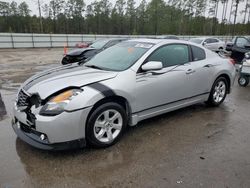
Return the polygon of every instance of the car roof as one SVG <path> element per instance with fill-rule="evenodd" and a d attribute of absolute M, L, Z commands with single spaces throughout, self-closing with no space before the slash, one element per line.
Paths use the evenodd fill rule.
<path fill-rule="evenodd" d="M 144 38 L 141 38 L 137 39 L 131 39 L 128 41 L 139 42 L 148 43 L 157 44 L 163 41 L 164 40 L 169 40 L 167 39 L 158 39 Z M 174 40 L 170 40 L 168 41 L 172 41 Z"/>
<path fill-rule="evenodd" d="M 210 37 L 196 37 L 192 38 L 189 40 L 193 39 L 197 39 L 202 40 L 209 38 Z"/>
<path fill-rule="evenodd" d="M 209 39 L 215 39 L 220 40 L 218 38 L 214 37 L 197 37 L 193 38 L 190 39 L 198 39 L 202 40 Z"/>
<path fill-rule="evenodd" d="M 128 38 L 100 38 L 102 39 L 98 39 L 93 42 L 104 41 L 110 42 L 108 41 L 122 40 L 128 40 Z"/>
<path fill-rule="evenodd" d="M 132 39 L 127 41 L 137 42 L 150 43 L 155 45 L 158 44 L 162 43 L 167 44 L 175 43 L 177 44 L 181 43 L 182 44 L 192 44 L 192 45 L 194 44 L 190 42 L 185 40 L 173 39 L 155 39 L 145 38 L 142 38 L 138 39 Z"/>

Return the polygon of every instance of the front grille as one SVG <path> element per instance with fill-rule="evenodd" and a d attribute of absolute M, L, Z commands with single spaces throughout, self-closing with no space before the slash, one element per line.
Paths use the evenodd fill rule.
<path fill-rule="evenodd" d="M 22 106 L 28 106 L 28 102 L 27 99 L 29 98 L 29 94 L 28 96 L 23 90 L 20 90 L 19 94 L 18 92 L 17 102 L 17 106 L 21 107 Z"/>

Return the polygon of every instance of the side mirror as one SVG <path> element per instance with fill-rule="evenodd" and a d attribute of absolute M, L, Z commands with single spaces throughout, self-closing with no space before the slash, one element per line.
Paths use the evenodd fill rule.
<path fill-rule="evenodd" d="M 203 46 L 207 45 L 207 42 L 203 42 L 202 46 L 203 44 Z"/>
<path fill-rule="evenodd" d="M 163 67 L 162 62 L 158 61 L 150 61 L 148 62 L 143 65 L 142 66 L 142 70 L 144 71 L 148 71 L 161 70 Z"/>

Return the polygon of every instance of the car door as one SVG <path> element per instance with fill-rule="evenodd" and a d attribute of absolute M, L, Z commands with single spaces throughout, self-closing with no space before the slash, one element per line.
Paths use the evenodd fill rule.
<path fill-rule="evenodd" d="M 217 44 L 215 40 L 211 38 L 205 40 L 206 44 L 205 47 L 213 51 L 216 51 L 218 49 Z"/>
<path fill-rule="evenodd" d="M 239 63 L 243 60 L 244 56 L 245 53 L 249 51 L 250 50 L 245 47 L 246 45 L 250 45 L 250 42 L 244 37 L 236 37 L 234 43 L 233 47 L 232 48 L 232 52 L 231 57 L 237 61 Z"/>
<path fill-rule="evenodd" d="M 212 50 L 211 47 L 211 41 L 209 37 L 208 39 L 204 40 L 204 43 L 203 44 L 205 48 Z"/>
<path fill-rule="evenodd" d="M 218 39 L 213 38 L 212 41 L 212 43 L 211 43 L 213 47 L 212 46 L 213 51 L 218 51 L 220 46 L 220 43 Z"/>
<path fill-rule="evenodd" d="M 213 77 L 210 76 L 214 74 L 212 74 L 215 68 L 213 64 L 206 58 L 206 54 L 204 49 L 201 48 L 196 46 L 190 45 L 192 53 L 192 61 L 190 64 L 192 65 L 193 73 L 191 78 L 190 76 L 190 81 L 192 85 L 192 91 L 191 96 L 205 95 L 205 94 L 209 93 L 211 88 L 211 84 Z"/>
<path fill-rule="evenodd" d="M 159 106 L 163 106 L 190 97 L 192 92 L 192 88 L 190 79 L 192 72 L 192 65 L 189 63 L 190 59 L 190 53 L 189 46 L 184 44 L 171 44 L 169 45 L 163 46 L 154 51 L 147 59 L 144 63 L 151 61 L 159 61 L 163 63 L 163 69 L 158 71 L 152 72 L 145 72 L 138 70 L 136 77 L 136 89 L 135 93 L 136 99 L 135 111 L 138 112 L 144 111 L 148 109 L 154 108 Z"/>
<path fill-rule="evenodd" d="M 250 50 L 245 47 L 246 45 L 250 45 L 250 41 L 244 37 L 237 37 L 235 43 L 234 48 L 233 46 L 233 50 L 241 53 L 245 53 L 249 51 Z"/>

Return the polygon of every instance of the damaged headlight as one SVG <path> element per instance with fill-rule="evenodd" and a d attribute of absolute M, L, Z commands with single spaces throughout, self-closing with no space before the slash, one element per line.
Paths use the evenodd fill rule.
<path fill-rule="evenodd" d="M 70 89 L 72 90 L 68 90 L 50 99 L 42 108 L 40 112 L 40 115 L 47 115 L 52 116 L 57 115 L 61 113 L 65 110 L 65 108 L 70 101 L 76 96 L 84 90 L 78 89 Z"/>

